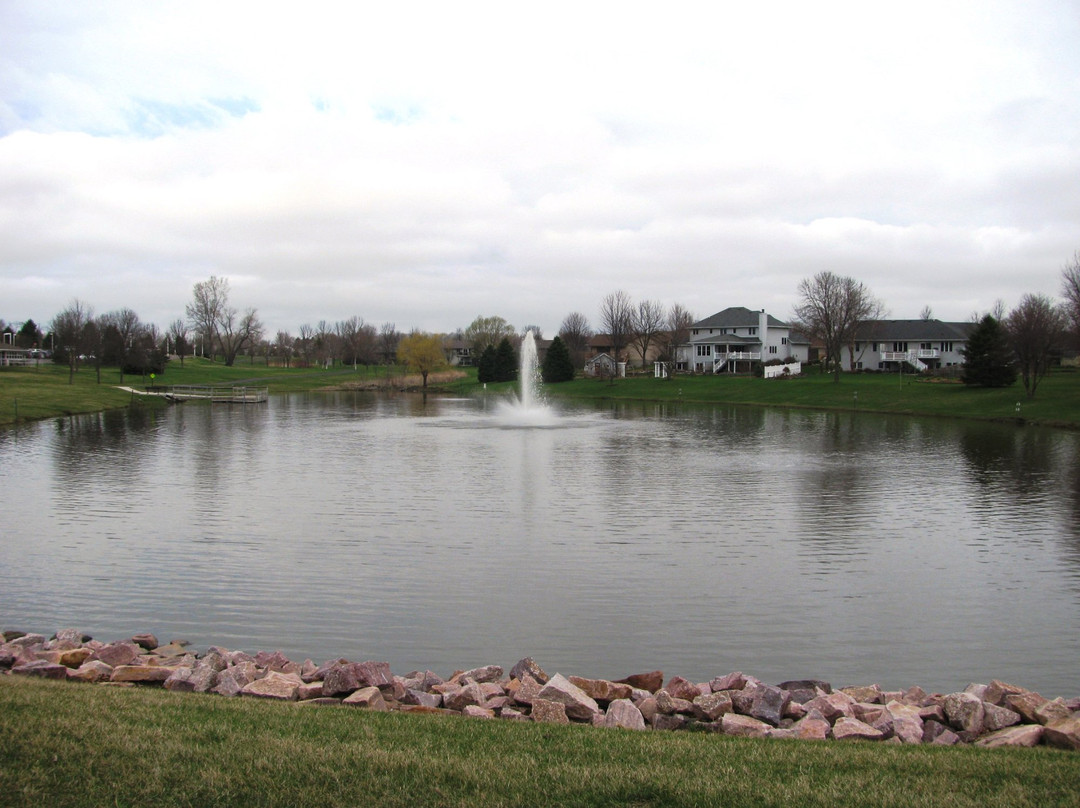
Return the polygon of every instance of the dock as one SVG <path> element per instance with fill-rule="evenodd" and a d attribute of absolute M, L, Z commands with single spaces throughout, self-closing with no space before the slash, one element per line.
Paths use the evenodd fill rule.
<path fill-rule="evenodd" d="M 154 386 L 141 390 L 130 388 L 123 388 L 135 394 L 162 397 L 174 402 L 193 401 L 209 401 L 213 403 L 243 404 L 268 402 L 269 393 L 268 387 L 261 387 L 230 385 L 178 385 L 176 386 Z"/>

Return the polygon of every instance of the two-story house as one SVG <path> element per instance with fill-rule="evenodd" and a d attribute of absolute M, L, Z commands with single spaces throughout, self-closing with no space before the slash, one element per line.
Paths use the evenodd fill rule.
<path fill-rule="evenodd" d="M 755 311 L 742 307 L 730 307 L 691 325 L 689 342 L 677 349 L 678 369 L 709 373 L 750 372 L 755 362 L 767 362 L 772 359 L 807 362 L 809 352 L 809 341 L 793 330 L 790 325 L 766 313 L 764 309 Z"/>

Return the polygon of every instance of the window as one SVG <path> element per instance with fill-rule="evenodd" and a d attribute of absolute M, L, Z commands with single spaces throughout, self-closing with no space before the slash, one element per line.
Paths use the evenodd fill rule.
<path fill-rule="evenodd" d="M 942 342 L 940 345 L 940 350 L 943 352 L 950 352 L 953 350 L 953 346 L 952 342 Z"/>
<path fill-rule="evenodd" d="M 932 344 L 928 342 L 926 343 L 921 343 L 920 345 L 920 349 L 923 350 L 931 350 L 932 348 Z"/>
<path fill-rule="evenodd" d="M 905 342 L 893 342 L 893 352 L 906 352 L 908 349 L 908 344 Z"/>
<path fill-rule="evenodd" d="M 755 327 L 750 327 L 752 328 L 748 328 L 748 335 L 752 336 L 757 334 L 757 328 Z"/>
<path fill-rule="evenodd" d="M 769 347 L 769 353 L 772 354 L 777 354 L 778 350 L 777 346 L 773 345 Z"/>
<path fill-rule="evenodd" d="M 700 357 L 706 357 L 711 356 L 712 345 L 698 345 L 696 353 Z"/>
<path fill-rule="evenodd" d="M 786 337 L 782 337 L 781 340 L 781 344 L 783 345 L 787 345 L 788 343 L 788 338 Z"/>

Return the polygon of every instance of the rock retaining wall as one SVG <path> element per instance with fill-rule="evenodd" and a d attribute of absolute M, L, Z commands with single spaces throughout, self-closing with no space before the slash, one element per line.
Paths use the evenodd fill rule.
<path fill-rule="evenodd" d="M 521 660 L 507 673 L 497 664 L 456 672 L 446 680 L 430 671 L 393 675 L 388 662 L 333 660 L 320 664 L 291 661 L 279 651 L 250 654 L 214 646 L 199 655 L 180 640 L 161 645 L 153 634 L 139 634 L 122 641 L 104 643 L 68 628 L 47 639 L 44 635 L 5 631 L 0 646 L 0 669 L 7 674 L 91 682 L 120 687 L 157 686 L 171 690 L 274 699 L 312 705 L 342 705 L 374 710 L 456 714 L 474 718 L 588 724 L 638 730 L 702 730 L 740 736 L 807 739 L 865 740 L 892 743 L 973 744 L 986 747 L 1047 745 L 1080 750 L 1080 698 L 1052 700 L 1018 686 L 998 681 L 970 685 L 962 692 L 930 695 L 918 687 L 888 692 L 875 685 L 833 689 L 829 683 L 810 679 L 770 685 L 736 671 L 701 683 L 653 671 L 613 681 L 547 673 L 529 657 Z"/>

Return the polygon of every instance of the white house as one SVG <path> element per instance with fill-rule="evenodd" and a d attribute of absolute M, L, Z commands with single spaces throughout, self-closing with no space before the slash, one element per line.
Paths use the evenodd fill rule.
<path fill-rule="evenodd" d="M 905 368 L 920 372 L 964 364 L 963 352 L 972 324 L 919 319 L 915 320 L 888 320 L 866 321 L 860 325 L 852 351 L 847 345 L 842 351 L 841 362 L 843 370 L 872 370 L 895 371 Z"/>
<path fill-rule="evenodd" d="M 790 325 L 766 313 L 764 309 L 755 311 L 742 307 L 730 307 L 691 325 L 689 342 L 677 348 L 677 365 L 679 369 L 710 373 L 749 372 L 755 362 L 791 359 L 801 362 L 808 362 L 809 340 L 794 331 Z"/>

